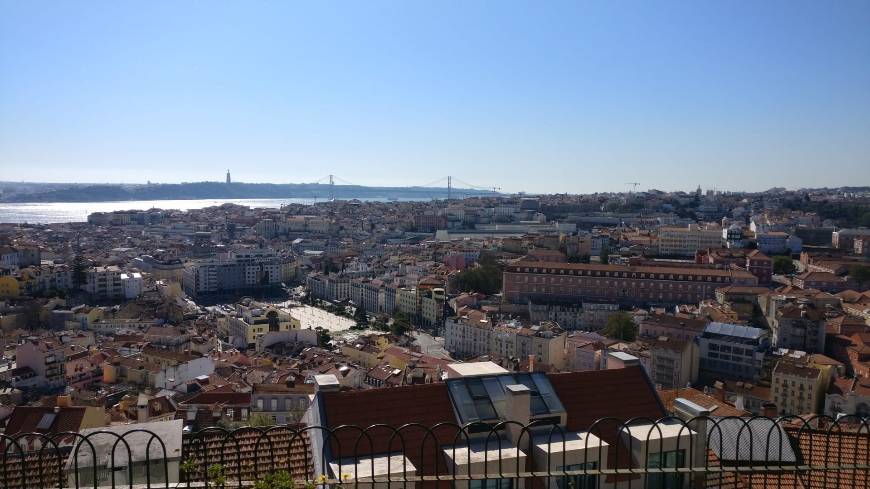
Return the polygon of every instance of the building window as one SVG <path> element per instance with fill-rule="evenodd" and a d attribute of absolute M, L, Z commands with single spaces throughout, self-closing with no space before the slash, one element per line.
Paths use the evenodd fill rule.
<path fill-rule="evenodd" d="M 685 450 L 670 451 L 648 454 L 647 468 L 672 468 L 683 467 L 685 463 Z M 679 488 L 683 487 L 684 474 L 674 473 L 650 473 L 647 477 L 646 487 L 650 489 L 667 488 Z"/>
<path fill-rule="evenodd" d="M 593 489 L 597 488 L 597 475 L 586 475 L 580 474 L 576 475 L 559 477 L 556 482 L 559 489 Z M 597 469 L 597 462 L 589 462 L 585 463 L 570 465 L 558 468 L 567 471 L 589 469 Z"/>

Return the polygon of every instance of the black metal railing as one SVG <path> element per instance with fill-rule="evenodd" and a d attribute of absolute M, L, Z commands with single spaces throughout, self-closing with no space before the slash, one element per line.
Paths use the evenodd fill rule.
<path fill-rule="evenodd" d="M 420 424 L 324 427 L 296 425 L 237 429 L 209 428 L 193 433 L 162 435 L 129 424 L 129 429 L 108 428 L 83 434 L 73 432 L 0 434 L 3 452 L 0 468 L 0 488 L 101 487 L 243 487 L 282 488 L 275 475 L 294 481 L 296 488 L 369 484 L 394 484 L 398 487 L 455 487 L 459 489 L 503 489 L 684 488 L 819 487 L 870 488 L 870 420 L 853 416 L 834 419 L 826 416 L 769 418 L 757 417 L 708 417 L 617 420 L 610 418 L 599 419 L 581 431 L 570 431 L 551 421 L 525 424 L 508 421 L 492 424 Z"/>

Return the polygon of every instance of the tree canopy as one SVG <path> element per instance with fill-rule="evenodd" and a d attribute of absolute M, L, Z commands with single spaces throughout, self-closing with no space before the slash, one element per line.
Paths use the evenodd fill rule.
<path fill-rule="evenodd" d="M 86 265 L 81 255 L 77 253 L 74 257 L 73 261 L 72 270 L 72 283 L 75 288 L 80 288 L 85 284 L 86 280 Z"/>
<path fill-rule="evenodd" d="M 482 254 L 476 267 L 460 272 L 457 278 L 456 284 L 459 289 L 464 292 L 478 292 L 486 294 L 494 294 L 500 292 L 502 287 L 502 270 L 498 262 L 493 256 L 486 254 Z"/>
<path fill-rule="evenodd" d="M 796 269 L 793 261 L 791 257 L 787 256 L 773 256 L 773 272 L 776 274 L 785 275 L 793 273 Z"/>
<path fill-rule="evenodd" d="M 392 323 L 390 325 L 390 331 L 393 335 L 398 336 L 402 336 L 408 333 L 412 328 L 410 320 L 403 312 L 399 312 L 394 315 Z"/>
<path fill-rule="evenodd" d="M 623 311 L 619 311 L 609 316 L 605 328 L 602 330 L 602 334 L 608 337 L 625 341 L 634 341 L 637 335 L 638 328 L 629 314 Z"/>

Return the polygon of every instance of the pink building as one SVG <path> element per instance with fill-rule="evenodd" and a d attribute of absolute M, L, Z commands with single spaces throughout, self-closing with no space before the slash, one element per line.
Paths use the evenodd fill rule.
<path fill-rule="evenodd" d="M 466 268 L 466 263 L 464 255 L 460 253 L 450 254 L 444 257 L 443 261 L 450 269 L 455 270 L 462 270 Z"/>

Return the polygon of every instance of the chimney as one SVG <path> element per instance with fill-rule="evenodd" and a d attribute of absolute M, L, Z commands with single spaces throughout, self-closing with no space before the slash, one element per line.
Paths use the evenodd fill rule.
<path fill-rule="evenodd" d="M 314 376 L 316 387 L 316 392 L 336 392 L 340 390 L 340 384 L 337 378 L 334 374 L 323 374 L 319 375 Z"/>
<path fill-rule="evenodd" d="M 714 398 L 722 402 L 726 402 L 725 387 L 724 382 L 719 381 L 714 382 Z"/>
<path fill-rule="evenodd" d="M 535 372 L 536 362 L 536 357 L 534 354 L 530 354 L 529 356 L 528 354 L 528 360 L 529 372 Z"/>
<path fill-rule="evenodd" d="M 735 400 L 734 405 L 736 409 L 743 411 L 745 410 L 744 400 L 742 395 L 738 395 Z"/>
<path fill-rule="evenodd" d="M 58 395 L 56 401 L 56 406 L 59 407 L 70 407 L 72 403 L 71 402 L 71 397 L 67 394 L 63 395 Z"/>
<path fill-rule="evenodd" d="M 148 396 L 140 395 L 137 401 L 137 423 L 144 423 L 148 421 L 149 413 L 148 404 L 149 406 L 149 401 Z"/>
<path fill-rule="evenodd" d="M 762 416 L 770 418 L 777 418 L 778 414 L 777 406 L 775 403 L 767 402 L 762 405 Z"/>
<path fill-rule="evenodd" d="M 518 423 L 522 426 L 511 423 L 507 425 L 508 434 L 511 442 L 519 447 L 518 443 L 523 427 L 527 426 L 530 422 L 531 411 L 530 408 L 530 389 L 524 385 L 519 384 L 505 386 L 507 417 L 507 421 Z M 526 443 L 530 440 L 527 432 L 523 439 Z"/>

